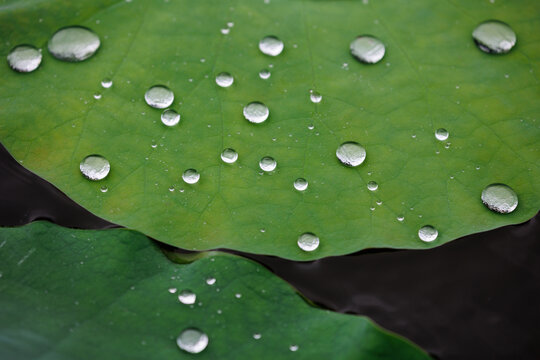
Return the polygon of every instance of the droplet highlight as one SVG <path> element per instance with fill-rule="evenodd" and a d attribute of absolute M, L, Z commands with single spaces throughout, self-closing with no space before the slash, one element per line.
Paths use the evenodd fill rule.
<path fill-rule="evenodd" d="M 299 191 L 305 191 L 308 187 L 308 182 L 306 179 L 302 178 L 297 178 L 294 182 L 293 184 L 295 189 Z"/>
<path fill-rule="evenodd" d="M 215 79 L 217 85 L 224 88 L 230 87 L 233 84 L 234 80 L 233 76 L 230 74 L 226 72 L 221 72 L 223 73 L 218 74 Z"/>
<path fill-rule="evenodd" d="M 252 123 L 261 123 L 267 120 L 269 116 L 269 111 L 268 107 L 264 104 L 260 102 L 252 102 L 244 107 L 243 112 L 245 119 Z"/>
<path fill-rule="evenodd" d="M 367 184 L 367 186 L 368 190 L 372 191 L 376 191 L 378 188 L 378 184 L 374 181 L 369 181 Z"/>
<path fill-rule="evenodd" d="M 175 110 L 171 109 L 165 109 L 161 115 L 161 120 L 164 125 L 171 127 L 177 125 L 180 121 L 181 116 Z"/>
<path fill-rule="evenodd" d="M 504 184 L 491 184 L 485 188 L 482 192 L 481 197 L 483 204 L 491 210 L 498 213 L 505 214 L 513 212 L 517 208 L 518 204 L 518 199 L 517 195 L 514 190 L 510 187 Z"/>
<path fill-rule="evenodd" d="M 63 61 L 74 62 L 79 62 L 87 59 L 96 53 L 100 46 L 100 40 L 97 34 L 87 28 L 79 26 L 71 26 L 58 30 L 48 42 L 48 51 L 56 58 Z"/>
<path fill-rule="evenodd" d="M 440 128 L 436 130 L 435 135 L 436 139 L 440 141 L 444 141 L 448 139 L 449 135 L 449 133 L 446 129 L 442 128 Z"/>
<path fill-rule="evenodd" d="M 355 142 L 345 142 L 339 146 L 336 152 L 336 155 L 340 162 L 345 165 L 350 167 L 354 167 L 358 166 L 363 163 L 366 157 L 366 152 L 364 147 L 359 144 Z"/>
<path fill-rule="evenodd" d="M 474 30 L 472 34 L 473 39 L 478 48 L 486 53 L 497 54 L 504 54 L 509 52 L 515 45 L 517 40 L 516 35 L 510 26 L 503 22 L 496 20 L 491 20 L 479 24 Z"/>
<path fill-rule="evenodd" d="M 165 86 L 161 85 L 155 85 L 148 89 L 145 94 L 145 100 L 148 105 L 154 108 L 163 109 L 169 107 L 173 103 L 174 99 L 174 93 L 170 89 Z"/>
<path fill-rule="evenodd" d="M 311 102 L 316 103 L 320 103 L 322 100 L 322 96 L 321 94 L 317 92 L 312 90 L 311 92 L 310 90 L 310 98 Z"/>
<path fill-rule="evenodd" d="M 231 164 L 236 162 L 238 158 L 238 154 L 234 149 L 230 148 L 227 148 L 222 151 L 221 156 L 222 161 L 226 163 Z"/>
<path fill-rule="evenodd" d="M 180 349 L 189 353 L 196 354 L 202 352 L 207 346 L 209 342 L 208 336 L 200 330 L 195 328 L 188 328 L 183 331 L 177 338 L 177 344 Z"/>
<path fill-rule="evenodd" d="M 362 35 L 364 36 L 359 36 L 351 42 L 350 47 L 351 54 L 358 60 L 364 63 L 369 64 L 374 64 L 380 61 L 384 57 L 385 53 L 385 47 L 383 43 L 377 38 L 369 35 Z"/>
<path fill-rule="evenodd" d="M 107 159 L 100 155 L 89 155 L 82 160 L 80 164 L 80 170 L 83 175 L 88 179 L 93 181 L 97 181 L 102 180 L 109 174 L 110 170 L 110 164 Z"/>
<path fill-rule="evenodd" d="M 270 78 L 271 74 L 271 73 L 268 69 L 264 69 L 259 72 L 259 77 L 264 80 Z"/>
<path fill-rule="evenodd" d="M 200 174 L 194 169 L 186 169 L 182 175 L 182 180 L 188 184 L 194 184 L 198 182 L 200 178 Z"/>
<path fill-rule="evenodd" d="M 430 225 L 425 225 L 427 226 L 424 226 L 418 230 L 418 236 L 422 241 L 427 242 L 431 242 L 437 239 L 438 235 L 438 231 L 434 227 Z"/>
<path fill-rule="evenodd" d="M 259 162 L 259 165 L 260 169 L 266 172 L 269 172 L 274 171 L 277 165 L 277 162 L 272 157 L 266 156 L 267 157 L 263 157 Z"/>
<path fill-rule="evenodd" d="M 113 82 L 110 78 L 106 78 L 101 81 L 101 86 L 104 88 L 108 88 L 112 87 L 113 83 Z"/>
<path fill-rule="evenodd" d="M 299 236 L 297 243 L 300 249 L 304 251 L 309 252 L 316 250 L 318 248 L 320 241 L 318 237 L 315 234 L 307 232 Z"/>
<path fill-rule="evenodd" d="M 273 56 L 278 56 L 283 51 L 284 47 L 284 43 L 278 38 L 274 36 L 267 36 L 260 40 L 259 44 L 259 48 L 262 53 L 266 55 Z"/>
<path fill-rule="evenodd" d="M 40 50 L 31 45 L 18 45 L 9 52 L 7 59 L 9 66 L 14 70 L 18 72 L 26 73 L 31 72 L 37 69 L 41 63 L 42 59 L 42 54 Z"/>

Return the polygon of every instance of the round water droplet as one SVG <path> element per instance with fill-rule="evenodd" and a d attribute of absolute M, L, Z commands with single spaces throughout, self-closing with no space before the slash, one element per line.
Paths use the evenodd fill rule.
<path fill-rule="evenodd" d="M 313 251 L 317 249 L 319 245 L 319 239 L 315 234 L 311 233 L 305 233 L 301 235 L 300 235 L 297 242 L 298 246 L 304 251 L 309 252 Z"/>
<path fill-rule="evenodd" d="M 238 154 L 234 149 L 230 148 L 225 148 L 221 154 L 221 158 L 223 162 L 231 164 L 236 162 L 238 158 Z"/>
<path fill-rule="evenodd" d="M 82 160 L 80 164 L 80 170 L 83 175 L 90 180 L 97 181 L 104 179 L 108 175 L 110 171 L 110 165 L 109 161 L 100 155 L 89 155 Z"/>
<path fill-rule="evenodd" d="M 404 221 L 404 217 L 402 216 L 398 216 L 397 219 L 399 222 L 403 222 Z"/>
<path fill-rule="evenodd" d="M 178 300 L 183 304 L 190 305 L 195 303 L 196 299 L 196 294 L 189 290 L 184 290 L 180 292 L 178 296 Z"/>
<path fill-rule="evenodd" d="M 73 62 L 77 62 L 85 60 L 94 55 L 100 46 L 100 39 L 93 31 L 87 28 L 79 26 L 71 26 L 58 30 L 48 42 L 48 50 L 54 57 L 60 60 Z"/>
<path fill-rule="evenodd" d="M 179 122 L 181 117 L 180 116 L 175 110 L 169 109 L 165 109 L 161 115 L 161 120 L 164 125 L 171 127 L 177 125 Z"/>
<path fill-rule="evenodd" d="M 259 76 L 260 78 L 265 80 L 269 78 L 270 78 L 271 74 L 270 70 L 264 69 L 259 72 Z"/>
<path fill-rule="evenodd" d="M 254 335 L 253 333 L 253 338 L 257 340 L 260 339 L 262 338 L 260 337 L 262 337 L 260 333 L 255 333 Z"/>
<path fill-rule="evenodd" d="M 367 186 L 368 190 L 373 191 L 377 190 L 378 188 L 378 184 L 374 181 L 369 181 L 367 184 Z"/>
<path fill-rule="evenodd" d="M 438 235 L 438 232 L 433 226 L 427 225 L 419 229 L 418 233 L 419 239 L 425 242 L 431 242 L 437 239 Z"/>
<path fill-rule="evenodd" d="M 113 85 L 113 81 L 109 78 L 106 78 L 101 81 L 101 86 L 104 88 L 109 88 Z"/>
<path fill-rule="evenodd" d="M 282 41 L 276 37 L 274 36 L 267 36 L 260 40 L 259 44 L 259 48 L 261 52 L 267 55 L 272 56 L 276 56 L 280 54 L 283 50 L 284 49 L 284 45 Z"/>
<path fill-rule="evenodd" d="M 217 85 L 224 88 L 228 87 L 232 85 L 234 81 L 234 79 L 232 75 L 226 72 L 221 72 L 223 73 L 218 74 L 215 79 Z"/>
<path fill-rule="evenodd" d="M 440 141 L 444 141 L 448 139 L 449 135 L 448 131 L 447 130 L 443 128 L 440 128 L 436 130 L 435 135 L 436 139 Z"/>
<path fill-rule="evenodd" d="M 336 152 L 337 157 L 341 163 L 347 166 L 354 167 L 358 166 L 363 163 L 366 157 L 366 152 L 364 148 L 359 144 L 355 142 L 345 142 L 339 146 Z"/>
<path fill-rule="evenodd" d="M 242 294 L 238 293 L 236 293 L 235 296 L 237 298 L 241 298 L 242 296 Z"/>
<path fill-rule="evenodd" d="M 102 186 L 101 185 L 100 190 L 102 193 L 106 193 L 108 191 L 108 187 L 106 186 Z"/>
<path fill-rule="evenodd" d="M 322 99 L 322 95 L 319 93 L 315 91 L 311 91 L 310 94 L 310 100 L 314 103 L 320 103 Z"/>
<path fill-rule="evenodd" d="M 206 283 L 209 285 L 214 285 L 216 283 L 216 279 L 212 277 L 206 279 Z"/>
<path fill-rule="evenodd" d="M 378 62 L 384 57 L 385 53 L 385 47 L 383 43 L 378 39 L 372 36 L 366 35 L 358 37 L 351 42 L 350 47 L 351 54 L 358 60 L 364 63 L 373 64 Z"/>
<path fill-rule="evenodd" d="M 42 59 L 42 55 L 40 50 L 31 45 L 18 45 L 10 51 L 7 57 L 8 62 L 10 67 L 14 70 L 18 72 L 31 72 L 37 69 L 41 63 Z"/>
<path fill-rule="evenodd" d="M 173 294 L 177 292 L 177 288 L 169 288 L 168 291 L 169 293 Z"/>
<path fill-rule="evenodd" d="M 512 188 L 504 184 L 491 184 L 485 188 L 482 192 L 481 197 L 482 201 L 486 207 L 493 211 L 503 214 L 509 213 L 513 212 L 516 208 L 518 204 L 518 199 L 517 195 Z"/>
<path fill-rule="evenodd" d="M 289 351 L 295 352 L 299 349 L 298 345 L 290 345 L 289 349 L 291 350 Z"/>
<path fill-rule="evenodd" d="M 94 96 L 94 99 L 98 100 L 102 98 L 102 95 L 99 93 L 94 93 L 93 98 Z"/>
<path fill-rule="evenodd" d="M 155 85 L 148 89 L 145 95 L 145 100 L 148 105 L 155 108 L 162 109 L 169 107 L 173 103 L 174 99 L 174 93 L 170 89 L 165 86 L 161 85 Z"/>
<path fill-rule="evenodd" d="M 267 106 L 260 102 L 252 102 L 244 107 L 243 112 L 244 117 L 251 123 L 261 123 L 265 121 L 269 115 L 269 110 Z"/>
<path fill-rule="evenodd" d="M 274 170 L 275 170 L 276 166 L 277 166 L 277 162 L 271 157 L 265 156 L 267 157 L 264 157 L 260 160 L 259 165 L 262 170 L 266 172 L 270 172 Z"/>
<path fill-rule="evenodd" d="M 497 20 L 491 20 L 479 24 L 474 30 L 472 34 L 474 40 L 479 49 L 487 53 L 500 54 L 508 53 L 516 44 L 516 35 L 509 25 Z"/>
<path fill-rule="evenodd" d="M 189 184 L 194 184 L 198 182 L 200 178 L 200 174 L 194 169 L 186 169 L 182 175 L 182 179 L 185 180 L 183 181 Z"/>
<path fill-rule="evenodd" d="M 299 191 L 305 191 L 308 187 L 308 182 L 306 179 L 302 178 L 299 178 L 294 181 L 294 188 Z"/>
<path fill-rule="evenodd" d="M 207 347 L 209 340 L 207 335 L 201 331 L 195 328 L 188 328 L 183 331 L 177 338 L 177 344 L 179 348 L 189 353 L 197 354 L 201 352 Z"/>

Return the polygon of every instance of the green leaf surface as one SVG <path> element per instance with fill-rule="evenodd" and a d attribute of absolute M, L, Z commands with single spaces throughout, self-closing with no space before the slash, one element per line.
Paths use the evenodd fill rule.
<path fill-rule="evenodd" d="M 336 313 L 311 307 L 286 283 L 261 266 L 249 260 L 230 255 L 216 254 L 182 266 L 168 261 L 153 242 L 140 233 L 121 229 L 98 231 L 69 230 L 43 221 L 18 228 L 0 230 L 0 359 L 171 359 L 184 358 L 213 359 L 284 359 L 289 358 L 312 359 L 429 359 L 424 352 L 407 341 L 383 330 L 364 317 Z M 209 345 L 203 352 L 194 356 L 181 351 L 176 344 L 176 337 L 187 327 L 197 327 L 208 335 Z M 170 294 L 168 288 L 191 289 L 197 296 L 197 303 L 192 306 L 179 303 L 177 294 Z M 217 281 L 212 286 L 206 283 L 207 277 L 214 277 Z M 299 347 L 295 353 L 289 350 L 291 344 Z M 252 337 L 255 332 L 262 335 L 257 341 Z"/>
<path fill-rule="evenodd" d="M 165 242 L 188 249 L 228 248 L 305 260 L 375 247 L 424 248 L 436 246 L 464 235 L 530 219 L 540 206 L 539 130 L 540 8 L 538 1 L 407 1 L 313 1 L 303 0 L 240 1 L 137 0 L 129 1 L 27 1 L 6 1 L 0 8 L 2 55 L 19 42 L 43 47 L 44 63 L 35 73 L 17 74 L 6 65 L 0 69 L 0 139 L 18 160 L 97 215 Z M 57 28 L 74 24 L 90 27 L 100 36 L 103 45 L 95 56 L 81 63 L 64 63 L 53 58 L 46 50 L 47 41 Z M 477 24 L 491 18 L 505 21 L 517 32 L 517 46 L 507 55 L 489 55 L 477 49 L 470 35 Z M 173 106 L 183 117 L 178 127 L 168 128 L 160 122 L 161 111 L 149 107 L 143 99 L 145 91 L 154 84 L 168 85 L 177 96 Z M 500 215 L 490 211 L 479 201 L 483 187 L 501 181 L 516 190 L 520 203 L 514 214 Z M 371 66 L 359 63 L 349 54 L 349 42 L 362 33 L 375 35 L 385 43 L 387 52 L 382 62 Z M 86 180 L 79 174 L 79 163 L 86 155 L 98 153 L 111 160 L 111 174 L 98 184 Z M 367 150 L 367 160 L 358 168 L 343 167 L 335 157 L 336 148 L 345 141 L 359 141 Z M 263 124 L 251 124 L 242 117 L 243 106 L 252 101 L 263 101 L 270 109 L 270 118 Z M 271 33 L 285 41 L 285 51 L 275 58 L 261 54 L 257 41 Z M 299 234 L 312 231 L 321 238 L 321 246 L 313 253 L 303 253 L 296 244 Z M 439 239 L 427 245 L 418 239 L 417 230 L 428 223 L 439 230 Z M 273 173 L 262 175 L 257 162 L 264 156 L 273 156 L 279 165 Z M 231 88 L 218 88 L 213 77 L 224 70 L 236 77 Z M 180 174 L 190 167 L 202 173 L 198 184 L 184 185 Z M 219 159 L 222 149 L 232 147 L 240 154 L 236 164 L 225 164 Z M 450 131 L 449 148 L 433 136 L 438 127 Z M 293 181 L 300 176 L 310 181 L 304 193 L 294 190 Z M 322 102 L 315 104 L 309 101 L 310 88 L 322 93 Z M 111 89 L 102 89 L 99 82 L 106 77 L 115 81 Z M 258 72 L 266 67 L 273 73 L 268 80 L 259 79 Z M 365 184 L 373 179 L 380 187 L 374 192 L 368 191 Z M 235 22 L 227 36 L 219 32 L 229 22 Z M 99 101 L 92 97 L 97 91 L 103 95 Z"/>

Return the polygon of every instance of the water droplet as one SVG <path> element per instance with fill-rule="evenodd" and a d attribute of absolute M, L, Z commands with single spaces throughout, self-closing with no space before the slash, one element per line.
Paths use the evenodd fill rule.
<path fill-rule="evenodd" d="M 169 107 L 173 103 L 174 99 L 174 94 L 170 89 L 165 86 L 161 85 L 155 85 L 148 89 L 145 95 L 145 100 L 148 105 L 155 108 L 162 109 Z"/>
<path fill-rule="evenodd" d="M 207 335 L 201 331 L 195 328 L 188 328 L 183 331 L 177 338 L 177 344 L 179 348 L 189 353 L 197 354 L 203 351 L 207 347 L 209 340 Z"/>
<path fill-rule="evenodd" d="M 369 181 L 367 184 L 367 186 L 368 190 L 373 191 L 377 190 L 378 188 L 378 184 L 374 181 Z"/>
<path fill-rule="evenodd" d="M 241 298 L 242 296 L 242 294 L 238 293 L 236 293 L 235 296 L 237 298 Z"/>
<path fill-rule="evenodd" d="M 223 150 L 221 154 L 221 158 L 223 162 L 231 164 L 236 162 L 238 158 L 238 154 L 234 149 L 230 148 L 227 148 Z"/>
<path fill-rule="evenodd" d="M 183 304 L 190 305 L 195 303 L 196 299 L 196 294 L 189 290 L 184 290 L 180 292 L 178 296 L 178 300 Z"/>
<path fill-rule="evenodd" d="M 337 157 L 341 163 L 347 166 L 354 167 L 358 166 L 363 163 L 366 157 L 366 152 L 364 148 L 359 144 L 355 142 L 345 142 L 339 146 L 336 152 Z"/>
<path fill-rule="evenodd" d="M 230 29 L 228 28 L 224 28 L 220 29 L 220 32 L 224 35 L 226 35 L 230 33 Z"/>
<path fill-rule="evenodd" d="M 295 352 L 299 349 L 298 345 L 290 345 L 289 349 L 291 350 L 289 351 Z"/>
<path fill-rule="evenodd" d="M 224 88 L 228 87 L 232 85 L 234 81 L 234 79 L 232 75 L 226 72 L 221 72 L 223 73 L 218 74 L 215 79 L 217 85 Z"/>
<path fill-rule="evenodd" d="M 271 74 L 271 73 L 268 69 L 264 69 L 259 72 L 259 76 L 260 78 L 265 80 L 269 78 L 270 78 Z"/>
<path fill-rule="evenodd" d="M 109 78 L 106 78 L 101 81 L 101 86 L 104 88 L 109 88 L 113 85 L 113 81 Z"/>
<path fill-rule="evenodd" d="M 320 103 L 322 99 L 322 95 L 319 93 L 315 91 L 310 91 L 310 100 L 314 103 Z"/>
<path fill-rule="evenodd" d="M 104 179 L 108 175 L 110 171 L 110 165 L 109 161 L 100 155 L 89 155 L 82 160 L 80 164 L 80 170 L 83 175 L 90 180 L 97 181 Z"/>
<path fill-rule="evenodd" d="M 168 291 L 169 293 L 173 294 L 177 292 L 177 288 L 169 288 Z"/>
<path fill-rule="evenodd" d="M 271 56 L 276 56 L 280 54 L 283 50 L 284 46 L 283 42 L 281 40 L 274 36 L 267 36 L 260 40 L 259 44 L 259 48 L 262 53 Z"/>
<path fill-rule="evenodd" d="M 252 102 L 244 107 L 243 112 L 244 117 L 251 123 L 261 123 L 265 121 L 269 115 L 269 110 L 267 106 L 260 102 Z"/>
<path fill-rule="evenodd" d="M 317 249 L 319 245 L 319 239 L 315 234 L 307 232 L 299 236 L 297 243 L 300 248 L 304 251 L 309 252 L 313 251 Z"/>
<path fill-rule="evenodd" d="M 418 233 L 419 239 L 425 242 L 431 242 L 437 239 L 438 235 L 438 231 L 432 226 L 430 225 L 426 225 L 419 229 Z"/>
<path fill-rule="evenodd" d="M 94 93 L 93 98 L 94 96 L 94 99 L 98 100 L 102 98 L 102 95 L 99 93 Z"/>
<path fill-rule="evenodd" d="M 449 135 L 448 131 L 447 130 L 443 128 L 440 128 L 436 130 L 435 135 L 436 139 L 440 141 L 444 141 L 448 139 Z"/>
<path fill-rule="evenodd" d="M 200 178 L 200 174 L 194 169 L 186 169 L 182 175 L 182 179 L 185 180 L 183 181 L 189 184 L 194 184 L 198 182 Z"/>
<path fill-rule="evenodd" d="M 10 67 L 14 70 L 20 72 L 31 72 L 37 69 L 41 63 L 42 59 L 42 54 L 40 50 L 31 45 L 18 45 L 10 51 L 7 57 L 8 62 Z"/>
<path fill-rule="evenodd" d="M 271 157 L 265 156 L 267 157 L 263 157 L 259 162 L 259 166 L 263 171 L 268 172 L 274 171 L 277 165 L 277 162 Z"/>
<path fill-rule="evenodd" d="M 299 191 L 305 191 L 308 187 L 308 182 L 306 179 L 302 178 L 297 178 L 294 182 L 294 188 Z"/>
<path fill-rule="evenodd" d="M 351 54 L 358 60 L 364 63 L 373 64 L 378 62 L 384 57 L 385 53 L 385 47 L 383 43 L 378 39 L 372 36 L 366 35 L 358 37 L 351 42 L 350 47 Z"/>
<path fill-rule="evenodd" d="M 255 333 L 254 335 L 253 333 L 253 338 L 257 340 L 260 339 L 261 339 L 262 335 L 259 333 Z"/>
<path fill-rule="evenodd" d="M 108 191 L 108 187 L 106 186 L 102 186 L 101 185 L 100 190 L 102 193 L 106 193 Z"/>
<path fill-rule="evenodd" d="M 214 285 L 216 283 L 216 279 L 212 277 L 206 279 L 206 283 L 209 285 Z"/>
<path fill-rule="evenodd" d="M 403 222 L 404 221 L 404 217 L 402 216 L 398 216 L 397 219 L 399 222 Z"/>
<path fill-rule="evenodd" d="M 171 127 L 176 125 L 179 123 L 181 116 L 175 110 L 171 109 L 165 109 L 161 115 L 161 120 L 164 125 Z"/>
<path fill-rule="evenodd" d="M 63 61 L 76 62 L 83 61 L 94 55 L 100 46 L 100 40 L 97 34 L 87 28 L 79 26 L 73 26 L 59 29 L 48 42 L 48 51 L 56 58 Z"/>
<path fill-rule="evenodd" d="M 513 212 L 516 208 L 518 204 L 518 199 L 517 195 L 513 189 L 508 186 L 504 184 L 491 184 L 485 188 L 482 192 L 481 197 L 482 201 L 486 207 L 493 211 L 503 214 L 509 213 Z"/>
<path fill-rule="evenodd" d="M 472 34 L 474 40 L 479 49 L 487 53 L 500 54 L 508 53 L 513 48 L 516 43 L 516 34 L 506 23 L 496 20 L 491 20 L 479 24 L 474 30 Z"/>

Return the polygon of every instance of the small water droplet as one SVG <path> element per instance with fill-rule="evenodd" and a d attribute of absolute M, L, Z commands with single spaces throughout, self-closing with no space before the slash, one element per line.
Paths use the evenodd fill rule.
<path fill-rule="evenodd" d="M 290 345 L 289 349 L 291 350 L 289 351 L 296 352 L 299 348 L 299 346 L 297 345 Z"/>
<path fill-rule="evenodd" d="M 102 98 L 102 95 L 99 93 L 94 93 L 93 98 L 94 96 L 94 99 L 98 100 Z"/>
<path fill-rule="evenodd" d="M 31 45 L 18 45 L 11 50 L 8 55 L 7 58 L 9 65 L 12 69 L 18 72 L 31 72 L 37 69 L 41 63 L 42 59 L 42 54 L 40 50 Z"/>
<path fill-rule="evenodd" d="M 224 88 L 231 86 L 233 84 L 234 80 L 233 76 L 229 73 L 225 72 L 221 72 L 223 73 L 218 74 L 215 79 L 217 85 Z"/>
<path fill-rule="evenodd" d="M 253 338 L 256 340 L 261 339 L 262 335 L 259 333 L 255 333 L 254 335 L 253 333 Z"/>
<path fill-rule="evenodd" d="M 109 161 L 100 155 L 89 155 L 82 160 L 80 164 L 80 170 L 83 175 L 89 180 L 98 181 L 103 179 L 109 174 L 110 170 L 110 165 Z"/>
<path fill-rule="evenodd" d="M 200 174 L 194 169 L 186 169 L 182 175 L 182 179 L 188 184 L 194 184 L 198 182 L 200 178 Z"/>
<path fill-rule="evenodd" d="M 234 22 L 227 22 L 227 26 L 230 28 L 232 28 L 234 26 Z"/>
<path fill-rule="evenodd" d="M 216 283 L 216 279 L 212 277 L 210 277 L 206 279 L 206 283 L 209 285 L 214 285 Z"/>
<path fill-rule="evenodd" d="M 238 158 L 238 154 L 234 149 L 230 148 L 227 148 L 223 150 L 221 154 L 221 158 L 223 162 L 231 164 L 236 162 Z"/>
<path fill-rule="evenodd" d="M 94 55 L 100 46 L 100 40 L 97 34 L 87 28 L 79 26 L 73 26 L 59 29 L 48 42 L 48 51 L 56 58 L 63 61 L 76 62 L 83 61 Z"/>
<path fill-rule="evenodd" d="M 518 204 L 518 199 L 517 195 L 513 189 L 508 186 L 504 184 L 491 184 L 483 190 L 481 195 L 481 199 L 485 206 L 491 210 L 498 213 L 504 214 L 513 212 L 516 208 Z"/>
<path fill-rule="evenodd" d="M 282 41 L 278 38 L 274 36 L 267 36 L 260 40 L 259 44 L 259 48 L 262 53 L 271 56 L 276 56 L 280 54 L 283 50 L 284 49 L 284 45 Z"/>
<path fill-rule="evenodd" d="M 174 186 L 170 186 L 168 190 L 171 192 L 174 192 L 175 189 Z"/>
<path fill-rule="evenodd" d="M 385 53 L 385 47 L 383 43 L 378 39 L 372 36 L 365 35 L 363 36 L 359 36 L 351 42 L 350 47 L 351 54 L 358 60 L 364 63 L 371 64 L 377 63 L 384 57 Z"/>
<path fill-rule="evenodd" d="M 508 53 L 512 49 L 516 43 L 516 35 L 510 26 L 503 22 L 496 20 L 489 20 L 478 25 L 474 30 L 472 34 L 472 37 L 479 49 L 487 53 L 500 54 Z"/>
<path fill-rule="evenodd" d="M 367 184 L 367 186 L 368 190 L 373 191 L 377 190 L 378 188 L 378 184 L 374 181 L 369 181 Z"/>
<path fill-rule="evenodd" d="M 265 233 L 267 231 L 263 228 L 261 228 L 260 231 L 261 233 Z"/>
<path fill-rule="evenodd" d="M 101 86 L 104 88 L 109 88 L 113 85 L 113 81 L 109 78 L 106 78 L 101 81 Z"/>
<path fill-rule="evenodd" d="M 322 99 L 322 95 L 319 93 L 315 91 L 310 91 L 310 100 L 314 103 L 320 103 Z"/>
<path fill-rule="evenodd" d="M 307 232 L 299 236 L 298 240 L 297 241 L 298 246 L 304 251 L 309 252 L 316 250 L 318 248 L 320 241 L 318 237 L 315 234 Z"/>
<path fill-rule="evenodd" d="M 190 305 L 195 303 L 196 299 L 196 294 L 194 293 L 190 290 L 184 290 L 180 292 L 178 296 L 178 300 L 183 304 Z"/>
<path fill-rule="evenodd" d="M 265 80 L 269 78 L 270 78 L 271 74 L 271 73 L 268 69 L 264 69 L 259 72 L 259 76 L 260 78 Z"/>
<path fill-rule="evenodd" d="M 418 236 L 422 241 L 427 242 L 431 242 L 437 239 L 438 235 L 438 231 L 432 226 L 430 225 L 426 225 L 419 229 L 418 234 Z"/>
<path fill-rule="evenodd" d="M 305 191 L 308 187 L 308 182 L 306 179 L 302 178 L 297 178 L 294 182 L 294 188 L 299 191 Z"/>
<path fill-rule="evenodd" d="M 106 186 L 102 186 L 101 185 L 100 190 L 102 193 L 106 193 L 108 191 L 108 187 Z"/>
<path fill-rule="evenodd" d="M 341 163 L 347 166 L 354 167 L 358 166 L 363 163 L 366 157 L 366 152 L 364 148 L 359 144 L 355 142 L 345 142 L 339 146 L 336 152 L 337 157 Z"/>
<path fill-rule="evenodd" d="M 269 115 L 269 111 L 268 107 L 264 104 L 260 102 L 252 102 L 244 107 L 243 112 L 244 117 L 251 123 L 261 123 L 265 121 Z"/>
<path fill-rule="evenodd" d="M 402 216 L 398 216 L 397 219 L 399 222 L 403 222 L 404 221 L 404 217 Z"/>
<path fill-rule="evenodd" d="M 382 205 L 383 202 L 381 200 L 377 200 L 379 201 L 376 201 L 376 203 L 378 206 Z"/>
<path fill-rule="evenodd" d="M 315 129 L 314 128 L 314 126 L 315 125 L 312 124 L 308 125 L 308 129 L 311 130 Z"/>
<path fill-rule="evenodd" d="M 174 99 L 174 93 L 170 89 L 165 86 L 161 85 L 156 85 L 151 87 L 146 91 L 145 96 L 145 100 L 148 105 L 155 108 L 162 109 L 169 107 L 173 103 Z"/>
<path fill-rule="evenodd" d="M 178 114 L 175 110 L 171 109 L 165 109 L 161 115 L 161 120 L 163 124 L 170 127 L 174 126 L 178 124 L 181 118 L 180 114 Z"/>
<path fill-rule="evenodd" d="M 177 344 L 179 348 L 189 353 L 197 354 L 203 351 L 207 347 L 209 340 L 207 335 L 203 332 L 198 329 L 194 328 L 187 328 L 178 336 L 177 340 Z"/>
<path fill-rule="evenodd" d="M 235 296 L 237 298 L 241 298 L 242 296 L 242 294 L 238 293 L 236 293 Z"/>
<path fill-rule="evenodd" d="M 219 30 L 221 31 L 220 32 L 224 35 L 228 35 L 230 32 L 230 28 L 223 28 Z"/>
<path fill-rule="evenodd" d="M 277 163 L 272 157 L 266 156 L 267 157 L 263 157 L 259 162 L 259 166 L 263 171 L 268 172 L 275 170 Z"/>
<path fill-rule="evenodd" d="M 177 292 L 177 288 L 169 288 L 168 291 L 169 293 L 173 294 Z"/>
<path fill-rule="evenodd" d="M 436 130 L 435 135 L 436 139 L 440 141 L 444 141 L 448 139 L 449 135 L 449 133 L 446 129 L 442 128 L 440 128 Z"/>
<path fill-rule="evenodd" d="M 476 170 L 480 170 L 480 166 L 476 166 L 475 170 L 476 168 Z"/>

